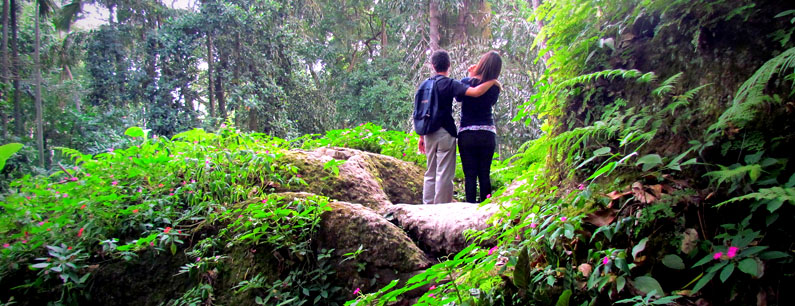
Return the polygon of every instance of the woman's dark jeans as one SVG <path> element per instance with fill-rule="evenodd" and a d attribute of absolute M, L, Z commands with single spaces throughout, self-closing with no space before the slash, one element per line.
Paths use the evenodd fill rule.
<path fill-rule="evenodd" d="M 465 179 L 465 187 L 466 201 L 472 203 L 476 203 L 484 201 L 491 192 L 491 185 L 489 176 L 492 160 L 496 146 L 496 135 L 490 131 L 474 130 L 472 131 L 464 131 L 458 134 L 458 143 Z M 480 200 L 476 202 L 477 185 L 478 181 L 480 185 Z"/>

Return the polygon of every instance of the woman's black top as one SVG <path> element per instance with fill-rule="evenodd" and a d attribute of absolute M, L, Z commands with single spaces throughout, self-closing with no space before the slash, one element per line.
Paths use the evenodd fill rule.
<path fill-rule="evenodd" d="M 457 96 L 456 100 L 462 102 L 461 117 L 460 127 L 463 128 L 469 126 L 494 126 L 492 110 L 493 105 L 495 105 L 501 89 L 495 84 L 485 93 L 481 96 L 476 98 L 463 95 Z M 481 83 L 479 79 L 467 77 L 461 80 L 461 82 L 471 87 L 475 87 Z"/>

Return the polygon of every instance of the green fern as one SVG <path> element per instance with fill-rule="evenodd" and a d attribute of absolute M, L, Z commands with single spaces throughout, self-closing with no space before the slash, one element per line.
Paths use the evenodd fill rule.
<path fill-rule="evenodd" d="M 752 193 L 741 196 L 735 197 L 731 199 L 724 201 L 715 206 L 718 207 L 731 203 L 748 200 L 775 200 L 783 202 L 786 201 L 791 204 L 795 205 L 795 187 L 783 187 L 778 186 L 770 188 L 765 188 L 761 189 L 757 192 Z"/>
<path fill-rule="evenodd" d="M 661 86 L 660 86 L 652 91 L 652 94 L 656 96 L 661 97 L 674 89 L 675 85 L 683 74 L 681 71 L 662 82 Z"/>
<path fill-rule="evenodd" d="M 734 167 L 727 167 L 720 165 L 721 170 L 711 171 L 704 174 L 704 176 L 709 177 L 720 186 L 722 184 L 726 182 L 730 182 L 734 184 L 742 180 L 747 176 L 751 177 L 752 182 L 759 178 L 762 172 L 762 166 L 758 164 L 749 164 L 751 165 L 746 165 Z"/>
<path fill-rule="evenodd" d="M 87 161 L 92 159 L 91 155 L 84 154 L 77 150 L 69 148 L 63 147 L 56 147 L 53 149 L 55 149 L 59 151 L 70 159 L 74 160 L 75 163 L 79 163 L 85 161 Z"/>
<path fill-rule="evenodd" d="M 730 122 L 737 127 L 742 128 L 749 122 L 756 118 L 758 112 L 759 106 L 770 103 L 780 103 L 781 99 L 776 99 L 764 94 L 764 90 L 767 85 L 774 75 L 778 74 L 784 76 L 785 72 L 795 68 L 795 46 L 785 51 L 764 64 L 747 80 L 741 85 L 732 101 L 732 105 L 721 115 L 717 122 L 710 126 L 707 130 L 713 133 L 709 138 L 715 138 L 720 131 L 728 127 Z"/>

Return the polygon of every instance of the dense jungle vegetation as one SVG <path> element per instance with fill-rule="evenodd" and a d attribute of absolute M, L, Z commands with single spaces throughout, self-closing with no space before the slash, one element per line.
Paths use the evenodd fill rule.
<path fill-rule="evenodd" d="M 795 4 L 784 1 L 704 0 L 472 0 L 382 1 L 352 0 L 217 1 L 99 0 L 95 1 L 3 0 L 0 95 L 0 304 L 330 305 L 790 305 L 795 301 L 793 215 L 795 207 L 795 165 L 789 162 L 795 143 Z M 481 205 L 499 207 L 485 230 L 467 231 L 469 246 L 405 280 L 376 276 L 368 286 L 347 288 L 337 274 L 338 265 L 351 262 L 362 274 L 369 269 L 361 254 L 373 251 L 366 245 L 345 254 L 318 247 L 315 236 L 336 198 L 323 183 L 335 181 L 346 161 L 332 158 L 314 169 L 291 153 L 329 147 L 345 147 L 384 155 L 424 167 L 411 126 L 412 99 L 418 83 L 429 76 L 428 54 L 442 48 L 452 55 L 451 77 L 460 79 L 485 51 L 496 50 L 503 56 L 502 93 L 495 111 L 499 147 L 492 170 L 493 196 Z M 92 8 L 106 13 L 96 25 L 80 24 Z M 283 193 L 316 190 L 318 195 L 291 198 Z"/>

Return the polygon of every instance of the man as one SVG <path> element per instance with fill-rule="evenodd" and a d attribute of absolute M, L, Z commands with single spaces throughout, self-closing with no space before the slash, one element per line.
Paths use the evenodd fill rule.
<path fill-rule="evenodd" d="M 453 180 L 455 172 L 456 150 L 456 141 L 457 131 L 452 114 L 452 103 L 455 96 L 464 95 L 474 97 L 482 96 L 495 82 L 495 80 L 486 82 L 476 87 L 472 88 L 456 80 L 449 78 L 448 70 L 450 66 L 449 53 L 441 49 L 432 53 L 430 61 L 436 74 L 434 87 L 436 91 L 438 104 L 438 115 L 433 119 L 429 132 L 425 135 L 420 135 L 418 147 L 421 153 L 425 154 L 427 159 L 427 169 L 424 176 L 423 197 L 423 204 L 452 203 L 453 191 Z"/>

